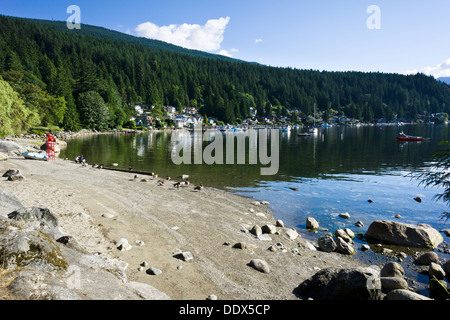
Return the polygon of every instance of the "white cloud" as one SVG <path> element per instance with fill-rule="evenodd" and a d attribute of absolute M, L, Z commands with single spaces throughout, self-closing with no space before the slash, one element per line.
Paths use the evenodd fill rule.
<path fill-rule="evenodd" d="M 222 56 L 230 57 L 231 59 L 232 55 L 232 54 L 226 50 L 221 50 L 221 51 L 217 53 L 220 55 L 224 55 Z"/>
<path fill-rule="evenodd" d="M 425 67 L 420 70 L 414 69 L 416 70 L 409 70 L 404 73 L 409 74 L 423 73 L 427 75 L 431 75 L 435 77 L 435 78 L 444 77 L 450 77 L 450 59 L 446 59 L 443 63 L 436 65 L 438 66 L 433 66 Z"/>
<path fill-rule="evenodd" d="M 177 25 L 173 24 L 166 26 L 158 26 L 155 24 L 150 22 L 146 22 L 138 25 L 135 30 L 138 36 L 159 40 L 190 49 L 194 49 L 204 51 L 215 51 L 220 50 L 221 43 L 224 39 L 224 34 L 226 27 L 230 20 L 230 17 L 222 18 L 208 20 L 205 25 L 191 24 L 187 24 Z"/>
<path fill-rule="evenodd" d="M 225 56 L 230 57 L 230 58 L 234 56 L 231 54 L 239 52 L 239 50 L 235 48 L 231 48 L 229 51 L 225 50 L 222 50 L 217 53 L 217 54 Z"/>
<path fill-rule="evenodd" d="M 256 44 L 263 42 L 263 40 L 261 39 L 256 39 L 255 41 L 255 45 Z"/>

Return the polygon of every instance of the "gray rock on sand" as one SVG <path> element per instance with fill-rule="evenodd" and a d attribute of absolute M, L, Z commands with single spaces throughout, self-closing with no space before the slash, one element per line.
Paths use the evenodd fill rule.
<path fill-rule="evenodd" d="M 300 284 L 294 291 L 296 295 L 306 299 L 311 298 L 315 300 L 346 300 L 350 301 L 361 300 L 381 300 L 381 287 L 379 277 L 379 271 L 371 268 L 356 267 L 358 268 L 328 268 L 320 270 L 314 275 Z"/>
<path fill-rule="evenodd" d="M 186 251 L 181 253 L 181 259 L 186 262 L 194 259 L 192 253 L 190 251 Z"/>
<path fill-rule="evenodd" d="M 400 246 L 413 247 L 428 248 L 435 249 L 443 240 L 442 235 L 435 229 L 428 225 L 424 224 L 413 225 L 390 221 L 373 221 L 365 234 L 366 241 L 372 242 L 390 244 Z"/>
<path fill-rule="evenodd" d="M 20 170 L 16 169 L 10 169 L 6 171 L 2 176 L 3 177 L 9 177 L 11 176 L 20 174 Z"/>
<path fill-rule="evenodd" d="M 20 181 L 25 180 L 25 178 L 22 174 L 18 173 L 20 174 L 16 174 L 14 175 L 8 176 L 8 181 Z"/>
<path fill-rule="evenodd" d="M 181 252 L 174 255 L 172 256 L 175 258 L 183 261 L 188 262 L 194 259 L 194 258 L 191 252 L 189 251 L 184 251 L 186 252 Z"/>
<path fill-rule="evenodd" d="M 263 273 L 268 273 L 270 272 L 270 268 L 267 262 L 262 259 L 254 259 L 250 261 L 249 265 L 255 269 Z"/>
<path fill-rule="evenodd" d="M 284 228 L 284 233 L 290 240 L 294 240 L 298 238 L 299 236 L 300 238 L 300 236 L 296 230 L 294 229 L 288 228 Z"/>
<path fill-rule="evenodd" d="M 170 300 L 170 297 L 164 293 L 149 285 L 144 283 L 134 282 L 129 282 L 124 285 L 128 290 L 129 290 L 133 292 L 138 296 L 145 300 Z"/>
<path fill-rule="evenodd" d="M 123 238 L 121 238 L 116 242 L 116 246 L 118 250 L 123 251 L 127 251 L 132 249 L 132 247 L 129 243 L 127 239 Z"/>
<path fill-rule="evenodd" d="M 251 233 L 258 237 L 261 235 L 262 235 L 263 232 L 260 226 L 256 225 L 254 225 L 251 230 Z"/>
<path fill-rule="evenodd" d="M 233 249 L 234 248 L 245 250 L 256 250 L 258 247 L 256 245 L 250 244 L 244 242 L 240 242 L 233 245 Z"/>
<path fill-rule="evenodd" d="M 409 301 L 414 300 L 433 300 L 430 298 L 422 295 L 405 289 L 397 289 L 391 291 L 387 293 L 386 298 L 386 300 Z"/>
<path fill-rule="evenodd" d="M 262 234 L 258 236 L 257 239 L 263 241 L 272 241 L 272 239 L 269 234 Z"/>
<path fill-rule="evenodd" d="M 270 224 L 267 224 L 261 227 L 261 228 L 263 232 L 264 233 L 271 234 L 275 234 L 277 231 L 276 227 L 274 225 Z"/>
<path fill-rule="evenodd" d="M 159 269 L 155 267 L 149 267 L 151 268 L 147 269 L 146 273 L 150 275 L 158 275 L 162 274 L 162 271 Z"/>
<path fill-rule="evenodd" d="M 351 255 L 355 253 L 353 246 L 340 237 L 339 237 L 335 240 L 337 248 L 336 249 L 337 251 L 344 254 Z"/>
<path fill-rule="evenodd" d="M 331 235 L 326 235 L 324 236 L 323 236 L 318 239 L 318 243 L 320 250 L 324 251 L 325 252 L 332 252 L 337 249 L 337 245 Z"/>

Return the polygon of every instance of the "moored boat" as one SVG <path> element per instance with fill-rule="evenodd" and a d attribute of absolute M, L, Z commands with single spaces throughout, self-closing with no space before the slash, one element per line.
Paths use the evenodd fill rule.
<path fill-rule="evenodd" d="M 26 160 L 27 159 L 41 160 L 45 161 L 47 160 L 47 156 L 46 153 L 33 153 L 27 152 L 22 154 Z"/>
<path fill-rule="evenodd" d="M 422 141 L 423 139 L 422 137 L 418 136 L 413 136 L 407 135 L 402 132 L 401 131 L 400 136 L 397 137 L 398 142 L 399 141 Z"/>

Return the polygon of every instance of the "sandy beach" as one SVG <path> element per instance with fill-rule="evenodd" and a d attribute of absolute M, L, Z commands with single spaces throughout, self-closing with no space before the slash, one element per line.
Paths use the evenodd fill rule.
<path fill-rule="evenodd" d="M 276 224 L 268 205 L 254 205 L 255 200 L 208 188 L 196 192 L 193 185 L 174 188 L 174 181 L 168 181 L 162 186 L 157 182 L 162 177 L 137 176 L 131 173 L 97 169 L 90 166 L 85 167 L 70 160 L 57 159 L 53 162 L 30 160 L 15 156 L 0 162 L 0 174 L 11 168 L 19 169 L 26 179 L 22 181 L 8 181 L 3 177 L 0 182 L 0 189 L 12 193 L 27 207 L 48 208 L 58 218 L 62 233 L 73 236 L 82 247 L 89 252 L 123 260 L 129 264 L 126 272 L 129 280 L 148 284 L 167 294 L 172 300 L 203 300 L 213 294 L 220 300 L 298 300 L 293 291 L 298 285 L 321 269 L 329 267 L 362 267 L 362 263 L 351 257 L 335 252 L 327 253 L 310 249 L 312 243 L 300 237 L 293 240 L 285 232 L 291 226 L 277 227 L 277 233 L 269 235 L 271 240 L 263 241 L 256 238 L 250 231 L 254 225 Z M 264 259 L 270 267 L 270 273 L 260 272 L 248 265 L 252 259 Z M 151 275 L 138 269 L 145 260 L 149 267 L 159 268 L 163 274 Z M 133 248 L 126 251 L 117 250 L 116 241 L 122 238 L 126 238 Z M 177 255 L 182 252 L 191 252 L 193 259 L 185 262 Z M 234 248 L 237 243 L 249 244 L 247 249 Z"/>

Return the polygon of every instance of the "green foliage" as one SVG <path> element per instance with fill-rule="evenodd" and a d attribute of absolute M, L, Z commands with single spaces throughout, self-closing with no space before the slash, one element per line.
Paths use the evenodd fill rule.
<path fill-rule="evenodd" d="M 6 80 L 4 81 L 0 76 L 0 137 L 4 137 L 10 135 L 18 135 L 27 130 L 30 126 L 39 124 L 39 118 L 36 112 L 27 108 L 17 92 L 16 93 Z"/>
<path fill-rule="evenodd" d="M 77 101 L 77 105 L 80 115 L 82 121 L 85 126 L 89 129 L 104 130 L 108 129 L 109 119 L 109 112 L 108 108 L 105 104 L 103 99 L 98 92 L 94 91 L 88 91 L 80 94 Z"/>
<path fill-rule="evenodd" d="M 435 199 L 444 201 L 449 207 L 450 205 L 450 142 L 446 141 L 441 142 L 442 149 L 435 152 L 432 157 L 433 165 L 429 171 L 423 173 L 418 177 L 421 181 L 420 183 L 428 187 L 444 187 L 444 192 L 436 195 Z M 443 212 L 442 214 L 443 218 L 450 219 L 450 212 Z"/>
<path fill-rule="evenodd" d="M 128 129 L 137 129 L 136 122 L 132 120 L 130 120 L 126 122 L 123 126 L 123 128 Z"/>

